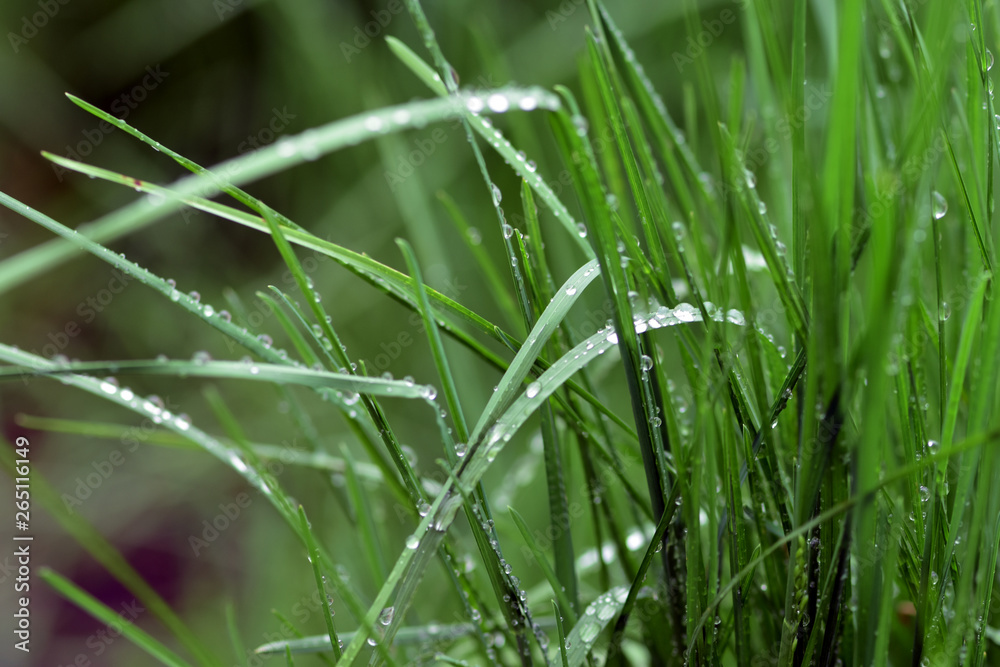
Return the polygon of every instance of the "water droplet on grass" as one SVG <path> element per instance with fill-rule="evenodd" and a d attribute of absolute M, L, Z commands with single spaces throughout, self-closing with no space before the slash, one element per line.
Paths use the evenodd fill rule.
<path fill-rule="evenodd" d="M 540 383 L 536 381 L 529 384 L 527 388 L 525 393 L 528 398 L 532 398 L 538 395 L 541 389 Z"/>
<path fill-rule="evenodd" d="M 496 206 L 500 204 L 502 200 L 502 194 L 498 186 L 494 183 L 492 183 L 491 188 L 494 205 Z"/>
<path fill-rule="evenodd" d="M 699 314 L 696 308 L 690 304 L 682 302 L 675 307 L 673 311 L 673 314 L 675 318 L 682 322 L 693 322 L 697 320 Z"/>
<path fill-rule="evenodd" d="M 407 548 L 412 550 L 417 548 L 419 545 L 419 540 L 416 535 L 411 535 L 406 539 L 406 544 Z"/>
<path fill-rule="evenodd" d="M 599 626 L 595 623 L 589 623 L 580 630 L 579 637 L 583 642 L 588 643 L 594 640 L 597 636 L 599 632 Z M 588 608 L 588 613 L 591 611 Z"/>
<path fill-rule="evenodd" d="M 495 93 L 488 98 L 487 104 L 491 110 L 497 113 L 502 113 L 508 110 L 509 106 L 509 101 L 506 96 L 498 93 Z"/>
<path fill-rule="evenodd" d="M 944 217 L 948 209 L 948 204 L 946 198 L 935 190 L 932 194 L 932 214 L 935 220 L 938 220 Z"/>

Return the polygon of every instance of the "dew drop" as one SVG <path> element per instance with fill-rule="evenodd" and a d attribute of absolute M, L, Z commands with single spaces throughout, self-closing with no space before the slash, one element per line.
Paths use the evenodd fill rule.
<path fill-rule="evenodd" d="M 592 641 L 597 637 L 599 630 L 599 625 L 595 623 L 591 622 L 582 627 L 579 636 L 582 642 L 588 643 Z"/>
<path fill-rule="evenodd" d="M 743 314 L 738 310 L 734 309 L 730 309 L 726 315 L 726 320 L 733 324 L 742 326 L 745 325 L 745 320 Z"/>
<path fill-rule="evenodd" d="M 673 314 L 680 322 L 693 322 L 697 320 L 698 312 L 690 303 L 680 303 L 673 309 Z"/>
<path fill-rule="evenodd" d="M 541 389 L 541 386 L 539 382 L 536 381 L 529 384 L 527 388 L 525 393 L 528 398 L 533 398 L 538 395 Z"/>
<path fill-rule="evenodd" d="M 651 369 L 653 365 L 653 361 L 651 357 L 647 355 L 642 355 L 640 360 L 641 366 L 641 370 L 647 372 Z"/>
<path fill-rule="evenodd" d="M 406 545 L 408 549 L 415 550 L 419 545 L 419 540 L 416 535 L 411 534 L 406 541 Z"/>
<path fill-rule="evenodd" d="M 494 206 L 498 206 L 502 200 L 502 194 L 498 186 L 494 183 L 492 183 L 491 188 Z"/>
<path fill-rule="evenodd" d="M 514 231 L 512 226 L 506 223 L 504 223 L 502 227 L 502 232 L 504 239 L 508 239 L 512 238 Z"/>
<path fill-rule="evenodd" d="M 488 98 L 487 104 L 492 111 L 498 113 L 502 113 L 508 110 L 509 106 L 509 100 L 503 94 L 495 93 Z"/>
<path fill-rule="evenodd" d="M 297 151 L 295 144 L 292 140 L 286 138 L 277 142 L 276 147 L 277 152 L 280 157 L 289 158 L 294 156 Z"/>
<path fill-rule="evenodd" d="M 201 297 L 199 292 L 195 291 L 191 291 L 188 296 L 196 303 L 197 303 L 199 302 Z"/>
<path fill-rule="evenodd" d="M 939 220 L 944 217 L 948 209 L 948 204 L 946 198 L 935 190 L 932 194 L 932 213 L 935 220 Z"/>
<path fill-rule="evenodd" d="M 881 58 L 886 59 L 891 58 L 892 52 L 892 43 L 890 34 L 887 32 L 880 32 L 878 40 L 878 51 Z"/>

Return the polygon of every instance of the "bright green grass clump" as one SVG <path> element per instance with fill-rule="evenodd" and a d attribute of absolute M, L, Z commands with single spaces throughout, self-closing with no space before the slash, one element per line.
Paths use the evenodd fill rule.
<path fill-rule="evenodd" d="M 163 309 L 186 309 L 246 350 L 245 360 L 65 362 L 0 345 L 1 375 L 44 374 L 150 418 L 167 430 L 150 442 L 197 445 L 245 478 L 283 517 L 321 596 L 325 634 L 260 646 L 273 663 L 388 664 L 942 665 L 1000 665 L 993 590 L 1000 533 L 999 395 L 1000 300 L 994 299 L 994 166 L 998 138 L 986 34 L 1000 28 L 1000 5 L 940 0 L 920 2 L 738 3 L 744 55 L 724 65 L 702 54 L 675 55 L 686 81 L 684 122 L 673 119 L 614 21 L 614 9 L 591 0 L 574 87 L 461 89 L 417 0 L 405 2 L 431 60 L 391 37 L 393 54 L 430 90 L 430 97 L 329 123 L 207 170 L 79 98 L 71 101 L 185 166 L 193 175 L 166 187 L 49 154 L 61 167 L 134 188 L 147 196 L 77 231 L 0 193 L 0 202 L 63 238 L 0 264 L 0 289 L 7 290 L 84 249 L 163 295 Z M 494 210 L 483 231 L 502 242 L 504 266 L 468 243 L 504 320 L 428 287 L 411 243 L 398 241 L 402 271 L 312 234 L 238 186 L 355 144 L 446 120 L 460 122 Z M 239 379 L 308 388 L 345 419 L 351 446 L 303 453 L 289 463 L 343 476 L 343 501 L 370 572 L 345 572 L 330 535 L 267 469 L 275 448 L 253 442 L 217 390 L 205 394 L 224 431 L 216 434 L 120 386 L 110 372 Z M 266 294 L 287 337 L 286 349 L 106 247 L 187 205 L 270 235 L 300 292 Z M 350 326 L 314 287 L 297 254 L 304 248 L 326 255 L 418 315 L 436 375 L 415 380 L 378 376 L 349 354 L 336 331 Z M 221 647 L 187 628 L 109 545 L 41 483 L 41 495 L 63 524 L 171 630 L 173 647 L 134 627 L 127 636 L 164 665 L 222 665 Z M 394 398 L 414 401 L 436 433 L 435 457 L 416 463 L 393 431 L 388 406 Z M 498 505 L 495 469 L 515 465 L 515 454 L 526 458 L 542 507 L 506 487 Z M 462 393 L 472 378 L 456 355 L 476 355 L 494 369 L 496 386 L 483 406 Z M 520 134 L 549 154 L 528 156 L 498 128 L 518 113 L 546 119 Z M 111 613 L 71 582 L 50 571 L 45 581 L 96 617 Z M 520 177 L 521 192 L 501 192 L 489 170 L 493 151 Z M 36 426 L 108 435 L 113 425 L 37 420 Z M 464 210 L 444 192 L 439 197 L 463 236 L 472 232 Z M 402 512 L 408 529 L 400 541 L 377 518 Z M 685 3 L 690 34 L 707 30 L 693 3 Z M 428 192 L 401 203 L 424 210 Z M 373 578 L 374 591 L 353 583 L 353 575 Z"/>

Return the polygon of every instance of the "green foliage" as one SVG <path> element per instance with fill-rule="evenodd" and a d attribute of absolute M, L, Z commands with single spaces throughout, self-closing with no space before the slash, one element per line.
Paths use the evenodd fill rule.
<path fill-rule="evenodd" d="M 308 572 L 322 611 L 307 637 L 278 614 L 297 638 L 257 644 L 258 653 L 339 664 L 445 664 L 886 665 L 997 665 L 995 593 L 1000 526 L 1000 354 L 1000 300 L 994 299 L 994 165 L 1000 134 L 994 113 L 988 41 L 1000 28 L 1000 7 L 979 2 L 869 3 L 744 2 L 703 8 L 690 0 L 676 17 L 701 49 L 674 52 L 686 110 L 683 132 L 614 19 L 617 9 L 593 0 L 575 9 L 591 23 L 576 34 L 579 78 L 556 87 L 462 88 L 418 0 L 405 2 L 430 61 L 396 36 L 386 40 L 399 65 L 435 95 L 331 122 L 206 169 L 95 106 L 70 95 L 72 102 L 194 173 L 167 186 L 47 153 L 59 167 L 134 189 L 146 196 L 76 231 L 2 192 L 0 203 L 63 239 L 0 262 L 0 292 L 10 291 L 82 250 L 141 282 L 163 312 L 187 311 L 250 355 L 243 359 L 55 361 L 0 343 L 0 379 L 61 382 L 154 420 L 162 428 L 148 444 L 176 447 L 192 443 L 228 466 L 268 499 L 286 528 L 272 539 L 296 545 L 283 569 Z M 396 240 L 406 271 L 324 238 L 240 187 L 369 140 L 390 153 L 399 133 L 447 121 L 464 131 L 475 165 L 478 208 L 449 190 L 434 197 L 419 180 L 393 193 L 415 238 Z M 268 235 L 305 304 L 276 286 L 261 296 L 274 311 L 292 352 L 109 248 L 187 206 Z M 349 321 L 303 267 L 303 249 L 326 256 L 406 310 L 427 365 L 420 381 L 381 376 L 347 351 Z M 111 374 L 273 384 L 310 440 L 310 450 L 290 456 L 250 434 L 214 384 L 204 394 L 225 436 L 121 387 Z M 40 498 L 113 575 L 155 609 L 185 658 L 136 627 L 124 635 L 163 665 L 216 665 L 227 645 L 189 629 L 81 517 L 63 512 L 55 492 Z M 456 231 L 465 238 L 455 245 L 497 307 L 431 287 L 425 265 L 443 251 L 430 241 Z M 43 429 L 114 438 L 122 427 L 102 422 L 24 416 L 21 423 Z M 62 576 L 47 571 L 44 581 L 100 620 L 111 612 Z M 336 445 L 310 424 L 311 415 L 337 414 L 346 427 Z M 299 503 L 297 483 L 334 473 L 321 498 Z M 329 496 L 342 514 L 339 525 L 315 522 Z M 305 477 L 275 478 L 267 466 L 278 457 Z M 403 444 L 416 421 L 428 463 Z M 238 651 L 244 640 L 231 613 L 227 631 Z M 341 555 L 354 549 L 356 570 L 348 572 Z M 489 51 L 491 36 L 479 30 L 476 45 Z M 212 199 L 224 193 L 240 208 Z"/>

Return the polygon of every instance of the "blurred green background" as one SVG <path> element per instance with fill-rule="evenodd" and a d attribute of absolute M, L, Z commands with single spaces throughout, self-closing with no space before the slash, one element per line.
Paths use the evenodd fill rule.
<path fill-rule="evenodd" d="M 410 17 L 393 2 L 202 0 L 8 0 L 0 5 L 4 38 L 0 50 L 0 189 L 72 227 L 98 218 L 137 198 L 132 191 L 55 168 L 39 154 L 48 151 L 165 185 L 184 175 L 182 168 L 120 131 L 110 131 L 63 96 L 68 91 L 108 111 L 198 163 L 210 166 L 260 144 L 375 107 L 431 95 L 391 54 L 383 39 L 392 34 L 423 54 Z M 231 602 L 247 648 L 276 637 L 275 608 L 310 632 L 324 632 L 302 549 L 271 508 L 255 496 L 215 541 L 195 552 L 189 540 L 248 489 L 236 475 L 202 452 L 152 445 L 135 416 L 54 381 L 0 383 L 0 409 L 5 435 L 30 437 L 35 475 L 44 475 L 58 493 L 85 497 L 74 509 L 94 524 L 229 664 L 236 664 L 226 636 L 224 606 Z M 519 323 L 506 321 L 435 193 L 445 190 L 478 229 L 486 251 L 501 259 L 500 232 L 461 128 L 446 124 L 363 144 L 249 186 L 247 190 L 318 235 L 404 270 L 394 239 L 404 235 L 414 244 L 429 284 L 519 334 Z M 0 298 L 0 339 L 46 356 L 61 354 L 80 360 L 186 358 L 205 350 L 215 358 L 238 359 L 244 355 L 211 328 L 138 283 L 119 284 L 109 267 L 90 255 L 78 255 L 55 270 L 28 280 Z M 587 10 L 579 3 L 450 0 L 425 6 L 446 54 L 466 87 L 490 88 L 509 83 L 575 86 L 576 60 L 583 46 Z M 268 236 L 191 211 L 116 241 L 111 247 L 220 309 L 234 293 L 282 347 L 281 331 L 254 295 L 271 284 L 293 289 Z M 424 337 L 404 309 L 328 260 L 311 271 L 352 358 L 366 360 L 370 371 L 437 384 Z M 123 640 L 99 634 L 106 628 L 35 582 L 33 587 L 34 649 L 28 662 L 5 641 L 0 646 L 2 664 L 63 665 L 138 665 L 150 660 Z M 630 1 L 615 3 L 611 9 L 677 119 L 683 118 L 682 72 L 674 55 L 691 47 L 679 4 Z M 287 468 L 278 476 L 283 486 L 309 509 L 312 520 L 366 597 L 377 590 L 336 496 L 339 481 L 311 471 Z M 306 442 L 281 393 L 264 384 L 215 382 L 252 441 L 304 449 Z M 48 564 L 118 610 L 133 600 L 46 515 L 35 499 L 36 568 Z M 120 375 L 139 394 L 155 394 L 207 431 L 222 433 L 202 394 L 208 381 Z M 506 465 L 498 466 L 488 484 L 504 507 L 512 495 L 544 508 L 544 484 L 520 488 L 537 473 L 529 428 Z M 440 449 L 425 408 L 389 400 L 390 422 L 428 472 Z M 497 120 L 560 192 L 544 117 L 536 114 Z M 134 429 L 135 440 L 103 439 L 31 430 L 24 416 L 115 422 Z M 449 341 L 459 361 L 459 383 L 468 411 L 478 414 L 499 374 Z M 7 259 L 52 238 L 39 227 L 3 208 L 0 212 L 0 257 Z M 343 423 L 308 392 L 299 392 L 328 451 L 355 444 Z M 688 52 L 726 68 L 741 39 L 739 26 L 728 25 L 709 50 Z M 387 536 L 399 547 L 411 529 L 394 514 L 388 494 L 375 489 Z M 487 153 L 491 173 L 517 212 L 518 180 L 495 155 Z M 568 244 L 548 248 L 560 280 L 579 264 L 580 254 Z M 13 593 L 6 553 L 0 554 L 0 598 L 7 609 Z M 740 2 L 701 3 L 705 17 L 740 11 Z M 145 612 L 134 621 L 157 637 L 170 640 Z M 1 478 L 0 497 L 9 498 L 10 480 Z M 451 607 L 442 607 L 436 617 L 453 621 Z M 436 591 L 434 571 L 422 585 Z M 584 500 L 581 489 L 571 489 L 571 500 Z"/>

